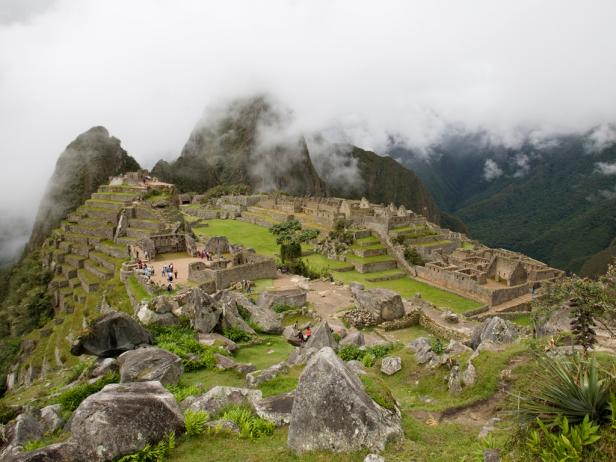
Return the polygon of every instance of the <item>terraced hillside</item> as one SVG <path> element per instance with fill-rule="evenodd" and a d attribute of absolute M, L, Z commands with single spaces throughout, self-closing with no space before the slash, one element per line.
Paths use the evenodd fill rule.
<path fill-rule="evenodd" d="M 72 342 L 87 325 L 89 320 L 99 315 L 102 306 L 109 305 L 118 310 L 133 313 L 124 285 L 120 280 L 120 265 L 129 258 L 128 246 L 143 237 L 159 233 L 166 228 L 164 217 L 146 201 L 139 201 L 147 194 L 143 186 L 119 185 L 104 185 L 62 222 L 60 227 L 54 230 L 43 246 L 41 252 L 44 264 L 51 269 L 54 275 L 49 287 L 53 299 L 55 315 L 44 327 L 29 334 L 27 338 L 32 346 L 24 366 L 19 369 L 18 382 L 26 383 L 51 370 L 70 366 L 79 360 L 68 353 Z M 124 231 L 118 232 L 118 224 Z"/>

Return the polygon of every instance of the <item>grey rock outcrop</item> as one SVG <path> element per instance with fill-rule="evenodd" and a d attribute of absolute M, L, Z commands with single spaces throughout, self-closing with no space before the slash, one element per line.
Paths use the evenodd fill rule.
<path fill-rule="evenodd" d="M 366 373 L 363 365 L 360 361 L 356 360 L 351 360 L 347 362 L 346 363 L 347 368 L 353 372 L 357 375 L 366 375 Z"/>
<path fill-rule="evenodd" d="M 277 304 L 282 304 L 298 308 L 305 306 L 307 302 L 307 291 L 300 288 L 293 288 L 295 289 L 290 289 L 271 291 L 264 291 L 260 296 L 257 303 L 262 308 L 270 309 Z"/>
<path fill-rule="evenodd" d="M 176 385 L 178 382 L 183 371 L 182 360 L 176 355 L 166 350 L 156 347 L 147 347 L 126 352 L 118 357 L 118 363 L 120 367 L 120 371 L 121 383 L 132 382 L 139 382 L 158 381 L 165 385 Z"/>
<path fill-rule="evenodd" d="M 403 317 L 405 313 L 404 306 L 400 295 L 394 291 L 380 288 L 366 289 L 360 289 L 354 286 L 351 291 L 356 304 L 357 308 L 361 310 L 367 311 L 378 317 L 381 322 L 394 320 Z"/>
<path fill-rule="evenodd" d="M 324 321 L 316 328 L 308 340 L 305 344 L 304 348 L 315 348 L 319 350 L 324 347 L 329 347 L 336 351 L 338 350 L 338 345 L 336 341 L 333 336 L 332 331 L 330 327 L 326 321 Z"/>
<path fill-rule="evenodd" d="M 250 316 L 250 320 L 256 324 L 261 332 L 269 334 L 281 334 L 283 331 L 281 316 L 277 313 L 275 313 L 269 306 L 256 305 L 243 295 L 237 292 L 225 291 L 225 292 L 221 300 L 225 301 L 228 303 L 235 303 L 237 310 L 242 309 L 246 310 Z"/>
<path fill-rule="evenodd" d="M 203 290 L 197 288 L 190 291 L 181 309 L 182 314 L 188 317 L 193 328 L 199 332 L 204 333 L 212 333 L 221 318 L 221 313 L 215 300 Z"/>
<path fill-rule="evenodd" d="M 157 381 L 107 385 L 99 392 L 89 396 L 79 405 L 70 422 L 71 441 L 76 442 L 74 460 L 85 460 L 95 462 L 111 461 L 121 456 L 133 453 L 141 449 L 148 443 L 155 443 L 171 432 L 180 435 L 184 430 L 184 417 L 173 396 Z"/>
<path fill-rule="evenodd" d="M 466 368 L 461 375 L 461 380 L 465 387 L 471 386 L 475 384 L 477 375 L 476 370 L 473 364 L 469 361 Z"/>
<path fill-rule="evenodd" d="M 230 352 L 237 351 L 238 347 L 236 343 L 224 336 L 217 333 L 209 333 L 205 334 L 200 332 L 198 335 L 198 340 L 200 344 L 208 346 L 222 346 L 226 350 Z"/>
<path fill-rule="evenodd" d="M 366 456 L 363 462 L 385 462 L 385 459 L 381 456 L 377 454 L 370 454 Z"/>
<path fill-rule="evenodd" d="M 487 319 L 474 329 L 471 342 L 475 350 L 481 342 L 487 341 L 491 341 L 497 344 L 506 344 L 511 343 L 517 339 L 519 335 L 518 330 L 515 325 L 511 322 L 495 316 Z"/>
<path fill-rule="evenodd" d="M 258 387 L 261 383 L 265 382 L 274 378 L 280 374 L 286 373 L 288 370 L 288 366 L 284 363 L 279 363 L 273 365 L 266 369 L 254 371 L 246 375 L 246 382 L 249 387 L 254 388 Z"/>
<path fill-rule="evenodd" d="M 387 357 L 383 358 L 380 369 L 382 373 L 388 375 L 392 375 L 401 370 L 402 366 L 401 359 L 398 355 L 394 357 Z"/>
<path fill-rule="evenodd" d="M 378 451 L 383 450 L 387 441 L 403 436 L 399 414 L 385 409 L 377 405 L 366 393 L 361 382 L 354 373 L 350 371 L 331 348 L 325 347 L 312 357 L 301 375 L 295 394 L 288 436 L 288 446 L 297 453 L 315 450 L 322 450 L 338 452 L 351 452 L 366 448 Z"/>
<path fill-rule="evenodd" d="M 298 347 L 303 345 L 303 343 L 299 336 L 300 335 L 300 331 L 292 326 L 286 326 L 283 331 L 282 335 L 286 340 L 290 344 Z"/>
<path fill-rule="evenodd" d="M 113 311 L 102 316 L 95 320 L 91 326 L 73 344 L 71 350 L 72 354 L 78 356 L 82 354 L 88 354 L 100 357 L 112 357 L 133 349 L 140 345 L 151 344 L 152 340 L 150 333 L 131 317 L 125 313 Z"/>
<path fill-rule="evenodd" d="M 290 366 L 298 365 L 302 365 L 306 364 L 309 360 L 319 349 L 313 348 L 297 348 L 289 354 L 286 364 Z"/>
<path fill-rule="evenodd" d="M 115 372 L 119 371 L 119 366 L 116 358 L 102 358 L 97 361 L 95 368 L 92 371 L 90 375 L 93 378 L 102 376 L 109 372 Z"/>
<path fill-rule="evenodd" d="M 52 433 L 60 429 L 64 425 L 64 421 L 62 417 L 62 409 L 60 404 L 54 404 L 43 407 L 40 411 L 40 421 L 44 427 L 46 433 Z"/>
<path fill-rule="evenodd" d="M 340 341 L 340 346 L 350 345 L 363 346 L 365 345 L 365 340 L 362 332 L 359 331 L 348 334 Z"/>
<path fill-rule="evenodd" d="M 462 390 L 462 384 L 461 380 L 459 366 L 455 364 L 451 369 L 448 379 L 448 389 L 450 394 L 459 394 Z"/>
<path fill-rule="evenodd" d="M 419 338 L 414 340 L 409 343 L 409 348 L 415 352 L 415 358 L 419 365 L 420 364 L 432 363 L 438 360 L 438 355 L 432 351 L 432 344 L 428 339 L 424 337 Z"/>
<path fill-rule="evenodd" d="M 180 403 L 183 410 L 206 411 L 210 416 L 214 416 L 227 406 L 232 405 L 247 405 L 252 407 L 252 402 L 262 399 L 262 392 L 258 390 L 234 387 L 219 386 L 215 386 L 205 394 L 197 396 L 191 396 L 187 398 Z"/>
<path fill-rule="evenodd" d="M 292 409 L 295 395 L 295 391 L 287 393 L 256 400 L 253 401 L 253 407 L 258 416 L 279 426 L 285 425 L 290 423 Z"/>

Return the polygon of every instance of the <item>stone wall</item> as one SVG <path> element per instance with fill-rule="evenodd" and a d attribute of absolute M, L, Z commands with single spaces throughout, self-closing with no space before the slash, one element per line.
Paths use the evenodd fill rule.
<path fill-rule="evenodd" d="M 214 278 L 217 290 L 224 289 L 241 280 L 255 280 L 259 279 L 272 278 L 276 277 L 277 271 L 274 259 L 262 257 L 255 255 L 254 260 L 246 264 L 218 270 L 214 271 Z"/>
<path fill-rule="evenodd" d="M 153 243 L 155 247 L 157 254 L 166 253 L 171 253 L 186 252 L 186 240 L 184 234 L 168 234 L 164 235 L 149 236 L 149 238 Z"/>

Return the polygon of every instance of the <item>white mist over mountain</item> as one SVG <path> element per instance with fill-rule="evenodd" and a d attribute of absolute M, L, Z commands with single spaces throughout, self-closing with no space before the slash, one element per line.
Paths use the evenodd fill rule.
<path fill-rule="evenodd" d="M 225 99 L 262 92 L 271 93 L 292 110 L 294 127 L 307 133 L 323 133 L 330 142 L 348 142 L 380 152 L 393 142 L 421 150 L 433 144 L 450 125 L 488 132 L 491 138 L 509 144 L 519 143 L 521 133 L 543 139 L 554 133 L 581 132 L 616 121 L 616 54 L 607 52 L 616 40 L 616 3 L 609 0 L 592 1 L 525 0 L 513 2 L 407 1 L 360 2 L 349 0 L 265 1 L 138 0 L 3 0 L 0 4 L 0 176 L 3 186 L 0 209 L 30 218 L 36 213 L 36 207 L 59 153 L 78 134 L 95 125 L 104 125 L 143 166 L 151 167 L 158 158 L 176 158 L 205 107 Z M 611 131 L 599 131 L 596 144 L 611 140 Z M 499 172 L 488 165 L 488 177 Z"/>

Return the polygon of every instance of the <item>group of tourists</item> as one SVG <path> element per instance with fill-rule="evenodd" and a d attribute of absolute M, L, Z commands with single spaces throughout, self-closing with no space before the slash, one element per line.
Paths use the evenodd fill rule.
<path fill-rule="evenodd" d="M 253 285 L 252 281 L 248 280 L 241 280 L 241 287 L 243 291 L 247 293 L 251 293 L 252 291 L 252 285 Z"/>
<path fill-rule="evenodd" d="M 162 276 L 164 278 L 170 283 L 172 282 L 174 278 L 177 279 L 178 277 L 178 273 L 174 266 L 172 262 L 168 265 L 164 265 L 161 270 Z"/>
<path fill-rule="evenodd" d="M 214 257 L 214 254 L 211 252 L 204 250 L 197 250 L 196 253 L 197 257 L 209 261 L 213 261 Z"/>

